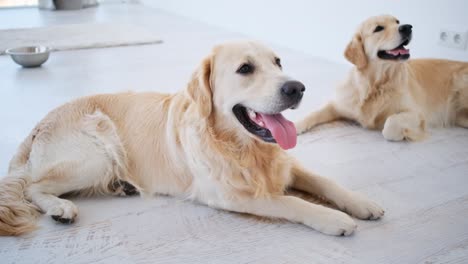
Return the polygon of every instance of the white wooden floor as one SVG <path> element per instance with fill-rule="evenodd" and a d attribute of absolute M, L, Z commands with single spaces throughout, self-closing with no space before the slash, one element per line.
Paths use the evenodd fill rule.
<path fill-rule="evenodd" d="M 378 132 L 370 132 L 350 124 L 336 123 L 321 127 L 306 135 L 300 137 L 298 147 L 290 152 L 296 156 L 308 167 L 323 175 L 335 180 L 348 188 L 362 192 L 386 208 L 386 216 L 380 221 L 365 222 L 357 220 L 359 227 L 354 236 L 343 238 L 325 236 L 301 225 L 278 221 L 260 220 L 256 218 L 214 210 L 200 205 L 167 197 L 156 197 L 152 199 L 129 198 L 75 199 L 81 213 L 75 225 L 69 226 L 57 224 L 47 217 L 41 218 L 39 231 L 21 238 L 0 238 L 0 263 L 468 263 L 468 130 L 458 128 L 433 130 L 430 139 L 420 143 L 387 143 Z M 54 107 L 73 98 L 94 93 L 130 90 L 150 90 L 168 92 L 183 89 L 191 72 L 214 43 L 245 36 L 152 9 L 145 9 L 138 5 L 113 4 L 76 12 L 56 13 L 31 9 L 0 10 L 0 28 L 22 27 L 66 23 L 85 23 L 117 20 L 142 26 L 159 34 L 165 42 L 159 45 L 62 52 L 52 54 L 50 60 L 42 68 L 25 70 L 12 63 L 8 57 L 0 56 L 0 174 L 5 175 L 8 162 L 20 142 L 39 119 Z M 332 96 L 334 84 L 345 74 L 347 67 L 279 47 L 274 48 L 282 57 L 285 70 L 306 84 L 307 90 L 301 109 L 289 112 L 288 116 L 294 121 L 324 103 Z"/>

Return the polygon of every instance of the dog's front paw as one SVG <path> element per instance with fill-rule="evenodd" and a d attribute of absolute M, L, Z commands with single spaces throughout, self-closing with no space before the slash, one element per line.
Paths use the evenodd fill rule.
<path fill-rule="evenodd" d="M 302 122 L 299 122 L 295 124 L 296 130 L 297 135 L 299 135 L 303 134 L 309 130 L 309 128 L 305 122 L 304 121 L 300 121 Z"/>
<path fill-rule="evenodd" d="M 423 140 L 427 136 L 426 132 L 426 128 L 425 121 L 421 115 L 407 114 L 403 114 L 399 115 L 390 116 L 385 122 L 384 127 L 382 131 L 384 138 L 390 141 L 396 141 L 407 140 L 416 141 Z"/>
<path fill-rule="evenodd" d="M 385 212 L 379 205 L 360 194 L 352 192 L 349 192 L 348 197 L 338 205 L 339 208 L 357 218 L 365 220 L 375 220 L 381 218 Z"/>
<path fill-rule="evenodd" d="M 392 118 L 394 117 L 389 117 L 385 123 L 382 132 L 382 134 L 386 140 L 391 141 L 400 141 L 404 140 L 405 136 L 404 129 Z"/>
<path fill-rule="evenodd" d="M 322 213 L 315 218 L 310 221 L 305 223 L 307 225 L 322 233 L 329 235 L 340 236 L 348 236 L 352 234 L 357 227 L 356 223 L 351 217 L 344 213 L 339 211 L 327 208 L 327 211 Z"/>

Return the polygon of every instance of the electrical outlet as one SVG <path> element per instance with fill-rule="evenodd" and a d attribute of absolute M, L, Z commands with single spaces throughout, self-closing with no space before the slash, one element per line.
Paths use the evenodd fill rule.
<path fill-rule="evenodd" d="M 467 46 L 468 40 L 468 32 L 462 32 L 450 30 L 446 30 L 444 29 L 439 32 L 439 45 L 451 48 L 464 50 Z"/>

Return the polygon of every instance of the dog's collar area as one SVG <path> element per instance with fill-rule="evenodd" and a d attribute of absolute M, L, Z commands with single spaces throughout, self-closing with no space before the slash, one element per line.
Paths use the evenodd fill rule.
<path fill-rule="evenodd" d="M 266 128 L 259 125 L 254 122 L 249 116 L 249 111 L 251 115 L 253 110 L 249 110 L 245 107 L 239 104 L 238 104 L 234 106 L 232 110 L 234 114 L 238 120 L 244 127 L 247 131 L 263 140 L 263 141 L 271 143 L 276 143 L 276 141 L 272 135 L 271 131 Z"/>
<path fill-rule="evenodd" d="M 377 55 L 380 59 L 387 60 L 406 60 L 410 58 L 410 54 L 409 50 L 404 47 L 409 44 L 410 40 L 411 39 L 406 39 L 397 47 L 391 50 L 384 50 L 378 51 Z"/>

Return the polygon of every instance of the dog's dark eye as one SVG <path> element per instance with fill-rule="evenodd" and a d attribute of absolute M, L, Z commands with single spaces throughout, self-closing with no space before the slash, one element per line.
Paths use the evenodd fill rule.
<path fill-rule="evenodd" d="M 400 24 L 400 21 L 398 20 L 395 21 L 397 22 L 395 23 Z"/>
<path fill-rule="evenodd" d="M 243 64 L 238 68 L 237 73 L 242 74 L 244 75 L 253 73 L 254 69 L 253 65 L 246 63 Z"/>
<path fill-rule="evenodd" d="M 276 56 L 275 60 L 275 64 L 281 68 L 282 68 L 281 62 L 280 58 L 277 58 Z"/>
<path fill-rule="evenodd" d="M 374 31 L 374 33 L 379 32 L 384 30 L 384 27 L 382 26 L 377 26 Z"/>

